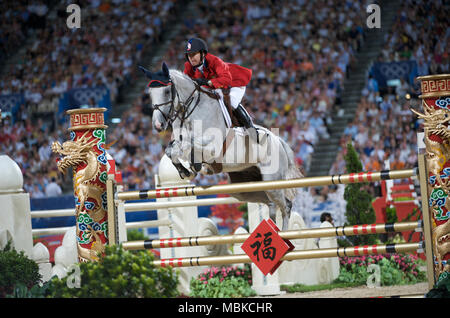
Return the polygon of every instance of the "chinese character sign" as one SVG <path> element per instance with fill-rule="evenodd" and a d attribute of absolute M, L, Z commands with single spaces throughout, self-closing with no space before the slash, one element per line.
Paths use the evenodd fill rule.
<path fill-rule="evenodd" d="M 245 242 L 243 243 L 242 248 L 264 275 L 269 273 L 273 274 L 276 269 L 281 264 L 280 259 L 284 256 L 286 252 L 292 249 L 293 245 L 288 241 L 283 240 L 277 233 L 279 230 L 273 222 L 274 221 L 270 220 L 263 220 Z"/>

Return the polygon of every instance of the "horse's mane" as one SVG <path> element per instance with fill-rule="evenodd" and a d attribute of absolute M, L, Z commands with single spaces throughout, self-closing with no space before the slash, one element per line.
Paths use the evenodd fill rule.
<path fill-rule="evenodd" d="M 193 80 L 187 75 L 183 72 L 175 69 L 168 70 L 170 75 L 177 85 L 183 89 L 187 89 L 186 91 L 189 95 L 192 91 L 192 87 L 195 85 Z M 218 98 L 208 93 L 208 89 L 202 88 L 204 89 L 200 90 L 202 94 L 206 96 L 215 100 Z"/>
<path fill-rule="evenodd" d="M 169 72 L 170 75 L 173 76 L 178 79 L 184 81 L 192 82 L 192 80 L 189 76 L 178 70 L 174 69 L 170 69 Z"/>

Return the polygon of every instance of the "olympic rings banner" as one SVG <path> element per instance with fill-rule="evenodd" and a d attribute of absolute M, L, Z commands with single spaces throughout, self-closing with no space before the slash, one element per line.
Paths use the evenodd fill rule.
<path fill-rule="evenodd" d="M 25 99 L 23 94 L 6 94 L 4 95 L 0 95 L 0 108 L 2 111 L 2 113 L 9 114 L 7 113 L 11 114 L 16 113 L 21 103 L 24 103 Z"/>
<path fill-rule="evenodd" d="M 411 60 L 409 61 L 391 62 L 379 63 L 381 62 L 376 63 L 372 66 L 371 73 L 378 83 L 379 87 L 387 87 L 387 80 L 398 79 L 402 78 L 407 82 L 412 85 L 416 76 L 418 75 L 417 70 L 417 64 L 415 60 Z"/>
<path fill-rule="evenodd" d="M 107 109 L 106 115 L 111 107 L 110 93 L 109 90 L 106 86 L 96 86 L 98 87 L 86 88 L 76 88 L 66 91 L 63 95 L 59 102 L 59 114 L 63 115 L 66 110 L 71 109 L 75 109 L 80 108 L 84 106 L 95 107 L 103 107 Z M 94 100 L 95 105 L 90 104 L 91 100 Z"/>

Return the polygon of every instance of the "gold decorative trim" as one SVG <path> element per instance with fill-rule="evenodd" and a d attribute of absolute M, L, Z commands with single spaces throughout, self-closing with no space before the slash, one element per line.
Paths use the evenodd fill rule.
<path fill-rule="evenodd" d="M 441 97 L 450 96 L 450 91 L 446 91 L 442 92 L 439 93 L 437 92 L 435 93 L 431 93 L 420 95 L 419 96 L 420 99 L 433 98 L 437 98 Z"/>
<path fill-rule="evenodd" d="M 450 96 L 450 74 L 441 74 L 437 75 L 432 75 L 417 77 L 420 82 L 421 90 L 422 95 L 418 97 L 422 99 L 429 98 L 437 98 L 446 96 Z"/>
<path fill-rule="evenodd" d="M 108 109 L 104 108 L 84 108 L 80 109 L 76 109 L 68 110 L 66 113 L 70 115 L 70 128 L 67 129 L 70 131 L 82 130 L 91 129 L 106 129 L 107 127 L 104 121 L 104 112 Z"/>
<path fill-rule="evenodd" d="M 426 80 L 437 80 L 441 79 L 450 78 L 450 74 L 437 74 L 435 75 L 429 75 L 417 77 L 417 80 L 421 80 L 419 81 Z"/>
<path fill-rule="evenodd" d="M 66 111 L 66 114 L 71 115 L 71 114 L 84 113 L 91 113 L 96 112 L 94 113 L 104 112 L 108 110 L 105 108 L 80 108 L 78 109 L 71 109 Z"/>

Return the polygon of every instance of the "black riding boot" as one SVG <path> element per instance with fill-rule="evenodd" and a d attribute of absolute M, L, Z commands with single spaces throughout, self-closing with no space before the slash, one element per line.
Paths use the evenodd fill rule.
<path fill-rule="evenodd" d="M 237 108 L 233 110 L 233 112 L 238 121 L 240 126 L 244 127 L 248 132 L 251 138 L 257 142 L 259 144 L 260 140 L 259 139 L 259 134 L 257 129 L 254 125 L 252 120 L 250 116 L 245 109 L 240 103 Z"/>
<path fill-rule="evenodd" d="M 251 128 L 255 128 L 253 124 L 252 120 L 247 112 L 244 107 L 240 104 L 239 105 L 236 109 L 233 110 L 233 111 L 238 121 L 241 126 L 247 128 L 245 129 Z"/>

